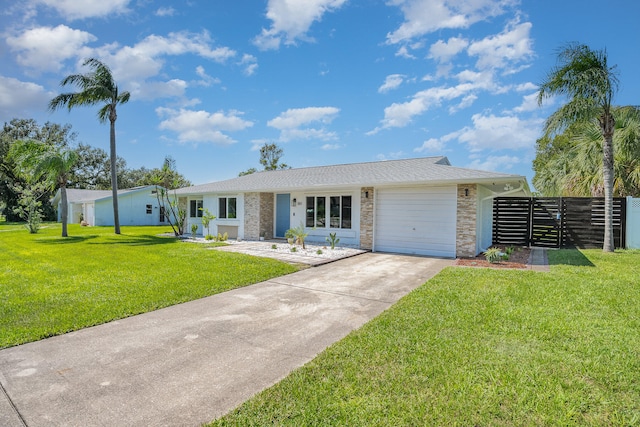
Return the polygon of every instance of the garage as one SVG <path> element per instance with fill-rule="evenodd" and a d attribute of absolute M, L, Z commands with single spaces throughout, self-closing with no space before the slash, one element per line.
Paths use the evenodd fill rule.
<path fill-rule="evenodd" d="M 379 251 L 445 257 L 456 257 L 456 224 L 457 202 L 456 186 L 425 186 L 423 187 L 385 188 L 376 190 L 374 241 L 374 250 Z"/>

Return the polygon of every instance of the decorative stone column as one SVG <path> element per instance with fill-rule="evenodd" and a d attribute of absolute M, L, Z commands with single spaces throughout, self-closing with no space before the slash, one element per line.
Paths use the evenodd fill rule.
<path fill-rule="evenodd" d="M 245 193 L 244 198 L 244 238 L 247 240 L 258 240 L 264 232 L 264 236 L 267 240 L 273 238 L 274 212 L 274 193 L 256 193 Z"/>
<path fill-rule="evenodd" d="M 259 203 L 260 209 L 259 213 L 260 221 L 260 235 L 264 234 L 265 239 L 273 239 L 274 221 L 274 193 L 259 193 Z"/>
<path fill-rule="evenodd" d="M 361 187 L 360 202 L 360 249 L 373 250 L 373 237 L 374 215 L 374 187 Z"/>
<path fill-rule="evenodd" d="M 472 257 L 476 256 L 477 221 L 477 209 L 478 201 L 476 184 L 461 184 L 457 186 L 457 213 L 456 236 L 456 257 Z"/>

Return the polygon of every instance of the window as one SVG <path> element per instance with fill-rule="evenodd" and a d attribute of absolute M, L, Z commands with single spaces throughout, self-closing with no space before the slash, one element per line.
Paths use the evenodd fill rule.
<path fill-rule="evenodd" d="M 201 200 L 191 200 L 190 203 L 190 217 L 193 218 L 201 218 L 203 215 L 203 201 Z"/>
<path fill-rule="evenodd" d="M 146 207 L 146 214 L 152 214 L 152 206 L 151 204 L 147 204 Z"/>
<path fill-rule="evenodd" d="M 305 223 L 306 227 L 327 228 L 327 214 L 329 217 L 329 228 L 334 228 L 351 229 L 351 220 L 352 196 L 332 196 L 328 197 L 322 196 L 314 197 L 310 196 L 306 198 L 306 212 Z M 327 200 L 329 198 L 329 208 L 327 213 Z"/>
<path fill-rule="evenodd" d="M 338 228 L 351 229 L 351 196 L 332 196 L 330 199 L 330 228 Z"/>
<path fill-rule="evenodd" d="M 159 215 L 160 215 L 159 219 L 161 223 L 167 222 L 165 218 L 166 214 L 165 208 L 164 206 L 160 206 L 160 208 Z"/>
<path fill-rule="evenodd" d="M 218 218 L 222 218 L 222 219 L 226 218 L 233 219 L 237 218 L 237 198 L 233 197 L 228 198 L 222 197 L 219 200 L 219 213 Z"/>

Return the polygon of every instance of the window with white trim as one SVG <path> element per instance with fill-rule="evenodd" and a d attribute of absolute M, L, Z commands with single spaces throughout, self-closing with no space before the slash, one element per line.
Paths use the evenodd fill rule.
<path fill-rule="evenodd" d="M 190 203 L 190 207 L 189 214 L 191 218 L 201 218 L 203 215 L 203 200 L 191 200 Z"/>
<path fill-rule="evenodd" d="M 146 214 L 152 214 L 152 206 L 151 204 L 147 204 L 146 207 Z"/>
<path fill-rule="evenodd" d="M 328 228 L 351 229 L 352 196 L 306 196 L 306 207 L 305 226 L 311 228 Z M 327 210 L 327 198 L 330 203 Z"/>
<path fill-rule="evenodd" d="M 219 211 L 218 218 L 225 219 L 225 218 L 232 219 L 237 218 L 237 198 L 233 197 L 225 198 L 227 197 L 219 197 Z"/>

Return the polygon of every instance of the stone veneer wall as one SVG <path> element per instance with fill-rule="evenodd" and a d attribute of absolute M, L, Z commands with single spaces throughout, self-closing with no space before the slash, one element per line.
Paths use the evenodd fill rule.
<path fill-rule="evenodd" d="M 457 213 L 456 236 L 456 257 L 476 257 L 477 212 L 477 184 L 460 184 L 457 188 Z M 468 189 L 468 195 L 465 197 L 465 189 Z"/>
<path fill-rule="evenodd" d="M 260 193 L 259 197 L 260 209 L 260 233 L 265 233 L 265 239 L 273 239 L 274 221 L 274 193 Z"/>
<path fill-rule="evenodd" d="M 374 187 L 361 187 L 360 204 L 360 249 L 371 250 L 373 249 L 373 234 L 374 212 Z M 368 198 L 365 196 L 368 192 Z"/>
<path fill-rule="evenodd" d="M 244 193 L 244 239 L 249 240 L 258 240 L 260 231 L 260 193 Z"/>
<path fill-rule="evenodd" d="M 266 233 L 264 238 L 269 239 L 273 238 L 273 233 L 274 197 L 273 193 L 256 193 L 245 193 L 244 198 L 244 238 L 247 240 L 258 240 L 262 232 Z"/>

